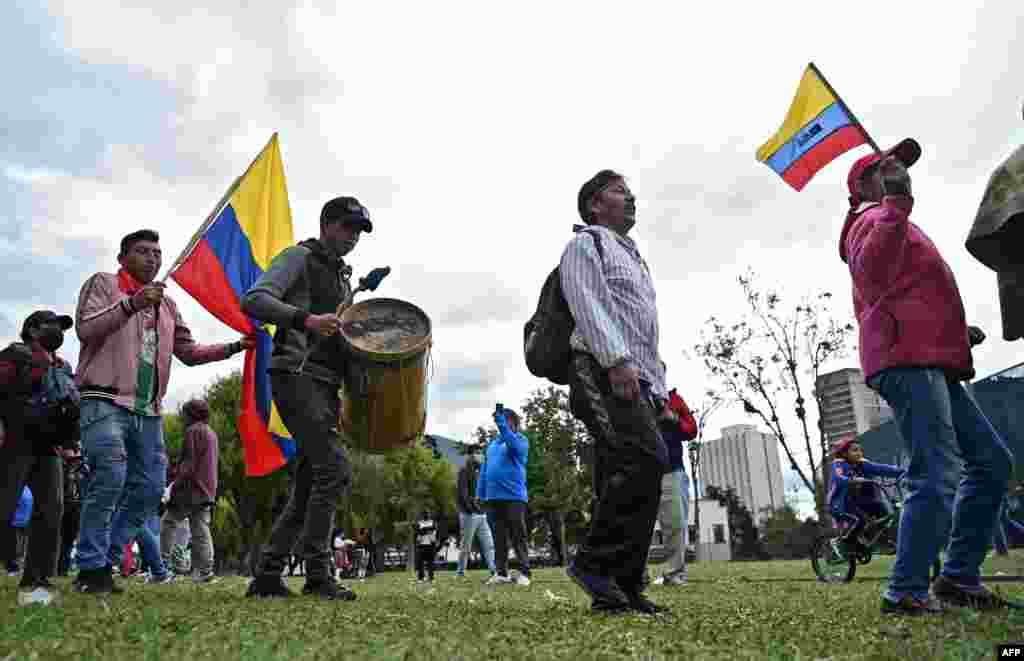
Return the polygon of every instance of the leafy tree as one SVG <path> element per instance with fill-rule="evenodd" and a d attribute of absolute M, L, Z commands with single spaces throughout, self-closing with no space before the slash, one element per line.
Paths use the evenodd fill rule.
<path fill-rule="evenodd" d="M 818 522 L 810 518 L 802 522 L 793 508 L 787 505 L 774 511 L 770 517 L 764 522 L 762 541 L 765 551 L 772 559 L 800 559 L 808 557 L 812 545 L 820 532 Z"/>
<path fill-rule="evenodd" d="M 827 441 L 819 422 L 819 439 L 813 442 L 807 423 L 805 393 L 811 392 L 816 398 L 820 417 L 822 401 L 813 387 L 823 365 L 846 355 L 854 328 L 852 324 L 835 318 L 830 309 L 831 292 L 823 292 L 802 301 L 790 310 L 785 307 L 779 294 L 771 290 L 760 291 L 755 288 L 753 271 L 749 271 L 738 279 L 749 308 L 747 315 L 737 323 L 726 324 L 711 316 L 701 334 L 701 341 L 695 348 L 711 375 L 734 399 L 742 404 L 746 413 L 757 416 L 775 435 L 803 484 L 815 497 L 819 520 L 825 520 L 824 494 L 827 483 Z M 784 399 L 791 395 L 795 401 L 794 413 L 802 429 L 806 462 L 803 466 L 797 459 L 797 440 L 788 436 L 782 419 Z M 808 374 L 811 379 L 810 387 L 804 382 Z"/>
<path fill-rule="evenodd" d="M 287 470 L 279 470 L 265 477 L 249 477 L 245 475 L 243 449 L 237 423 L 240 410 L 241 382 L 241 371 L 236 371 L 217 379 L 206 389 L 204 395 L 210 410 L 210 425 L 219 438 L 219 489 L 218 508 L 222 512 L 215 513 L 213 531 L 214 542 L 223 561 L 236 558 L 240 552 L 247 560 L 243 568 L 252 573 L 258 560 L 260 545 L 268 538 L 274 519 L 274 503 L 287 496 L 288 482 Z"/>
<path fill-rule="evenodd" d="M 414 523 L 422 510 L 427 509 L 436 512 L 448 521 L 455 517 L 455 472 L 452 465 L 445 460 L 434 458 L 432 450 L 418 443 L 413 447 L 394 450 L 384 455 L 383 469 L 385 478 L 384 485 L 388 493 L 388 501 L 403 519 L 391 522 L 395 532 L 406 539 L 408 546 L 408 568 L 412 570 L 414 554 Z"/>
<path fill-rule="evenodd" d="M 732 487 L 723 490 L 716 486 L 708 485 L 705 492 L 709 498 L 713 499 L 726 508 L 729 528 L 731 553 L 734 560 L 754 560 L 765 559 L 766 554 L 762 546 L 758 531 L 750 511 L 740 499 Z"/>
<path fill-rule="evenodd" d="M 693 541 L 699 553 L 701 522 L 700 514 L 701 484 L 702 475 L 701 471 L 703 450 L 705 446 L 704 439 L 704 431 L 711 415 L 725 403 L 725 399 L 713 390 L 708 389 L 705 393 L 704 399 L 699 408 L 691 411 L 697 420 L 698 436 L 688 443 L 688 451 L 690 462 L 690 477 L 694 487 L 694 511 L 695 533 Z"/>

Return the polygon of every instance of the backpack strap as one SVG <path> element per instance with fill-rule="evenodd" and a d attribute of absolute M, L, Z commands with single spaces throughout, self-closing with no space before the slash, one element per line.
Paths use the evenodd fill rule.
<path fill-rule="evenodd" d="M 577 234 L 586 234 L 592 237 L 599 256 L 602 262 L 604 261 L 603 241 L 600 232 L 588 227 L 584 227 L 576 230 Z"/>

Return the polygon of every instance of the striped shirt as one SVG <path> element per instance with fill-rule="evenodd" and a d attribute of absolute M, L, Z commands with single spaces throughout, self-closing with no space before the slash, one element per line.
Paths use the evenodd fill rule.
<path fill-rule="evenodd" d="M 560 262 L 561 286 L 576 324 L 570 342 L 573 349 L 593 355 L 600 365 L 607 369 L 628 361 L 638 367 L 640 378 L 651 384 L 652 395 L 660 399 L 668 399 L 665 381 L 665 365 L 658 354 L 659 332 L 655 290 L 649 269 L 632 240 L 604 227 L 590 226 L 581 231 L 567 245 Z M 592 233 L 600 233 L 603 257 L 597 250 Z"/>

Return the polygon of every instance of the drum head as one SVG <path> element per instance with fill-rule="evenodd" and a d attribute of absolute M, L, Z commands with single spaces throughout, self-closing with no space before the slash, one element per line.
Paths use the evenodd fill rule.
<path fill-rule="evenodd" d="M 342 313 L 342 334 L 350 349 L 355 353 L 376 360 L 393 361 L 412 356 L 427 349 L 430 345 L 431 323 L 428 316 L 416 305 L 396 299 L 378 298 L 365 300 L 350 307 Z"/>

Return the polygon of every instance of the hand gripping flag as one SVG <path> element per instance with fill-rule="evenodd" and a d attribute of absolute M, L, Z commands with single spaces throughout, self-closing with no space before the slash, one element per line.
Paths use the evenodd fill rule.
<path fill-rule="evenodd" d="M 781 128 L 763 145 L 757 150 L 756 158 L 770 167 L 795 189 L 799 192 L 819 170 L 843 153 L 867 142 L 878 152 L 877 146 L 814 64 L 810 63 L 804 73 L 795 96 Z"/>
<path fill-rule="evenodd" d="M 267 475 L 285 464 L 295 454 L 295 445 L 272 400 L 268 368 L 272 345 L 272 327 L 264 328 L 243 313 L 240 306 L 243 296 L 268 267 L 273 257 L 293 243 L 292 221 L 278 137 L 276 133 L 241 177 L 231 186 L 171 269 L 171 277 L 216 318 L 240 333 L 256 336 L 256 347 L 246 353 L 242 383 L 241 410 L 238 422 L 247 476 Z"/>

